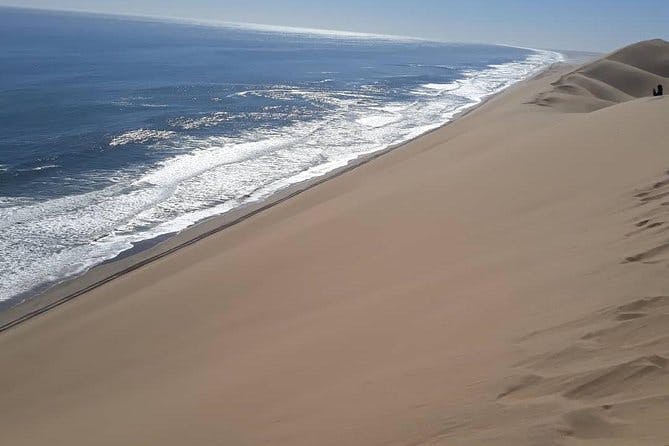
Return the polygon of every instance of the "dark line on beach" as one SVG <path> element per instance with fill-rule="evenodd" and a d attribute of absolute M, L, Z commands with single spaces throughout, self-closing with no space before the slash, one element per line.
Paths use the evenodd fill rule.
<path fill-rule="evenodd" d="M 141 260 L 98 281 L 36 310 L 31 311 L 19 317 L 0 326 L 0 333 L 65 303 L 102 285 L 184 248 L 235 225 L 307 191 L 314 187 L 348 172 L 358 167 L 393 151 L 409 143 L 414 139 L 394 147 L 390 147 L 363 158 L 361 162 L 352 164 L 312 182 L 305 188 L 296 190 L 285 196 L 272 201 L 237 218 L 198 235 L 164 251 Z M 441 126 L 417 137 L 423 136 L 442 127 Z"/>
<path fill-rule="evenodd" d="M 81 289 L 71 293 L 40 308 L 28 312 L 10 321 L 0 325 L 0 333 L 38 316 L 122 276 L 145 266 L 228 228 L 244 221 L 315 187 L 340 176 L 372 161 L 406 146 L 418 139 L 433 133 L 455 122 L 459 119 L 473 112 L 486 104 L 492 99 L 522 84 L 550 73 L 557 64 L 552 64 L 534 75 L 485 98 L 480 102 L 456 115 L 449 121 L 444 124 L 406 141 L 386 148 L 368 155 L 364 155 L 337 170 L 325 174 L 321 177 L 305 181 L 305 186 L 301 189 L 297 184 L 298 189 L 274 200 L 270 200 L 265 204 L 221 225 L 197 235 L 177 245 L 138 261 L 91 284 Z"/>

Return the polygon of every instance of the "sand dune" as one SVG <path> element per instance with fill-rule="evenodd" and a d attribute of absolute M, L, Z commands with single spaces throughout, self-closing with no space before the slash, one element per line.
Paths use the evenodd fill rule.
<path fill-rule="evenodd" d="M 616 51 L 606 57 L 607 59 L 620 62 L 663 77 L 669 77 L 669 52 L 667 48 L 669 43 L 660 39 L 657 39 L 636 43 Z"/>
<path fill-rule="evenodd" d="M 562 76 L 552 84 L 553 88 L 538 95 L 534 102 L 539 105 L 550 106 L 566 112 L 590 112 L 616 104 L 649 95 L 658 84 L 667 84 L 669 73 L 669 42 L 657 39 L 637 43 L 614 52 L 598 60 L 583 66 Z"/>
<path fill-rule="evenodd" d="M 669 440 L 669 237 L 669 151 L 667 147 L 668 98 L 637 97 L 666 73 L 666 42 L 654 41 L 631 46 L 577 70 L 558 67 L 508 90 L 453 123 L 92 290 L 63 305 L 0 333 L 0 439 L 10 445 L 389 445 L 665 445 Z"/>

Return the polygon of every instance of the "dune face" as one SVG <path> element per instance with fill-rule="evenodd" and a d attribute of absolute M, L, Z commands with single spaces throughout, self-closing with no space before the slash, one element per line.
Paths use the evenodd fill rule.
<path fill-rule="evenodd" d="M 669 296 L 651 296 L 593 313 L 573 323 L 535 333 L 522 342 L 535 342 L 543 337 L 556 334 L 569 345 L 555 352 L 545 352 L 524 361 L 517 368 L 534 373 L 520 377 L 497 397 L 502 407 L 522 406 L 528 420 L 525 430 L 532 431 L 547 444 L 656 444 L 669 438 L 669 423 L 665 423 L 669 413 Z M 557 407 L 541 415 L 541 407 L 547 403 Z"/>
<path fill-rule="evenodd" d="M 121 276 L 43 314 L 0 333 L 0 443 L 11 445 L 116 445 L 429 446 L 648 446 L 667 445 L 669 438 L 669 151 L 667 147 L 668 97 L 646 97 L 640 79 L 651 85 L 666 74 L 666 41 L 638 43 L 576 70 L 559 66 L 510 89 L 448 125 L 281 202 L 238 223 Z"/>
<path fill-rule="evenodd" d="M 551 89 L 538 95 L 533 102 L 539 105 L 552 107 L 565 112 L 590 112 L 619 103 L 652 95 L 652 91 L 659 84 L 667 85 L 669 81 L 669 42 L 659 39 L 655 39 L 634 44 L 614 52 L 601 59 L 585 65 L 560 77 L 557 81 L 552 83 Z"/>

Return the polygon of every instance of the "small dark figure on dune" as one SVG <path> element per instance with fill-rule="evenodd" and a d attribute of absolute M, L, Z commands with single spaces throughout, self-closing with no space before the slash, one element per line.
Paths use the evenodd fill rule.
<path fill-rule="evenodd" d="M 662 96 L 663 94 L 663 87 L 660 83 L 657 87 L 657 89 L 653 89 L 653 96 Z"/>

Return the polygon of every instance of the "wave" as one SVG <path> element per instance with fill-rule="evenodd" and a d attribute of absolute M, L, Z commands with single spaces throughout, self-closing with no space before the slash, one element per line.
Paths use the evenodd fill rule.
<path fill-rule="evenodd" d="M 60 167 L 60 165 L 54 164 L 46 164 L 48 165 L 43 165 L 34 167 L 21 169 L 17 169 L 18 172 L 43 171 L 41 170 L 56 168 Z"/>
<path fill-rule="evenodd" d="M 176 133 L 172 131 L 143 129 L 136 129 L 122 134 L 110 139 L 109 146 L 114 147 L 120 146 L 132 143 L 143 143 L 154 142 L 160 140 L 168 139 L 174 136 Z"/>
<path fill-rule="evenodd" d="M 212 127 L 218 125 L 231 119 L 230 113 L 225 112 L 216 112 L 212 114 L 198 118 L 191 118 L 181 117 L 169 121 L 170 126 L 186 130 L 192 130 L 205 127 Z"/>

